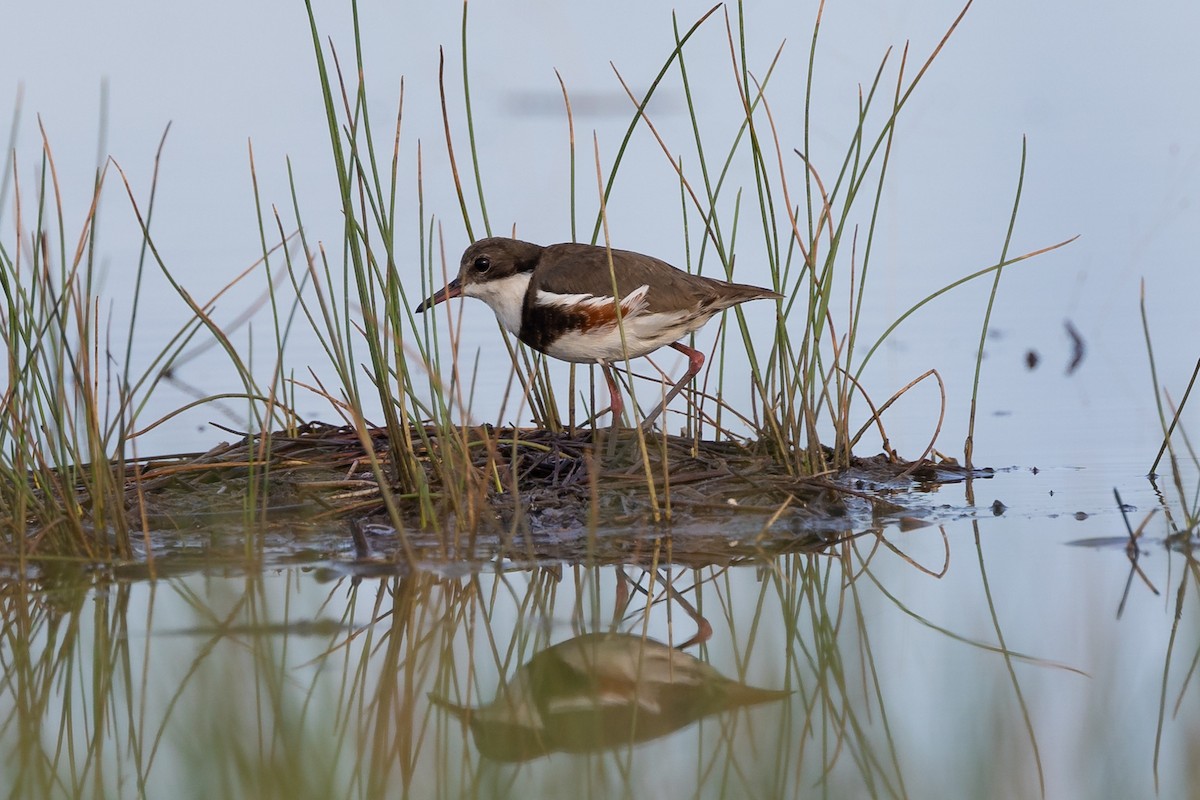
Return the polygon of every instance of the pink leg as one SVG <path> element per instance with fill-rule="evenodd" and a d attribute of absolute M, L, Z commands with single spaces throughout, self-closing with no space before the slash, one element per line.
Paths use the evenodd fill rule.
<path fill-rule="evenodd" d="M 684 354 L 689 358 L 689 368 L 679 381 L 675 383 L 664 399 L 643 421 L 643 425 L 649 426 L 663 410 L 701 370 L 705 362 L 705 357 L 702 352 L 675 341 L 668 346 Z"/>
<path fill-rule="evenodd" d="M 694 378 L 701 370 L 705 362 L 705 356 L 703 352 L 689 347 L 678 342 L 668 345 L 672 348 L 688 356 L 689 360 L 689 368 L 685 377 L 690 378 Z"/>
<path fill-rule="evenodd" d="M 601 362 L 601 366 L 610 394 L 610 407 L 614 428 L 619 422 L 624 408 L 618 385 L 609 365 L 606 363 Z"/>

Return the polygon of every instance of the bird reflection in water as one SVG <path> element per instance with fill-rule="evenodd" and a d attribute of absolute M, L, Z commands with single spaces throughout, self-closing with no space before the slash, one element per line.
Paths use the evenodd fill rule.
<path fill-rule="evenodd" d="M 498 693 L 492 703 L 479 707 L 462 706 L 431 694 L 431 700 L 470 726 L 479 753 L 493 760 L 511 762 L 525 761 L 556 752 L 583 753 L 644 742 L 666 735 L 718 712 L 784 699 L 792 692 L 758 688 L 727 678 L 702 660 L 657 641 L 623 633 L 592 633 L 558 643 L 534 655 Z"/>

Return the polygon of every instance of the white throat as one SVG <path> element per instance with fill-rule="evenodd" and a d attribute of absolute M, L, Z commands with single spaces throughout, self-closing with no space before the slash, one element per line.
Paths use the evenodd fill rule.
<path fill-rule="evenodd" d="M 522 310 L 526 293 L 532 276 L 532 272 L 518 272 L 501 279 L 477 283 L 473 282 L 464 285 L 462 292 L 464 296 L 478 298 L 491 307 L 502 326 L 513 334 L 519 334 L 521 328 Z"/>

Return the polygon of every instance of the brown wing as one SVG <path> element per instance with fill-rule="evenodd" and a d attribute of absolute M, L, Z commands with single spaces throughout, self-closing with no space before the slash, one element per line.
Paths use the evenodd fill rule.
<path fill-rule="evenodd" d="M 751 299 L 776 296 L 774 292 L 756 287 L 728 283 L 686 273 L 657 258 L 634 252 L 613 249 L 612 260 L 616 271 L 618 296 L 622 298 L 644 285 L 652 287 L 647 298 L 649 312 L 657 312 L 691 308 L 723 308 Z M 545 247 L 531 292 L 539 289 L 556 294 L 589 294 L 595 296 L 612 296 L 612 276 L 610 272 L 608 254 L 603 247 L 579 244 L 559 244 Z"/>

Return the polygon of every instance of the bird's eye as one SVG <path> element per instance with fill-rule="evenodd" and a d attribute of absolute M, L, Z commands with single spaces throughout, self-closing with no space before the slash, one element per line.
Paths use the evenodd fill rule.
<path fill-rule="evenodd" d="M 473 261 L 473 268 L 476 273 L 481 274 L 487 273 L 491 268 L 492 264 L 489 258 L 485 256 L 480 256 Z"/>

